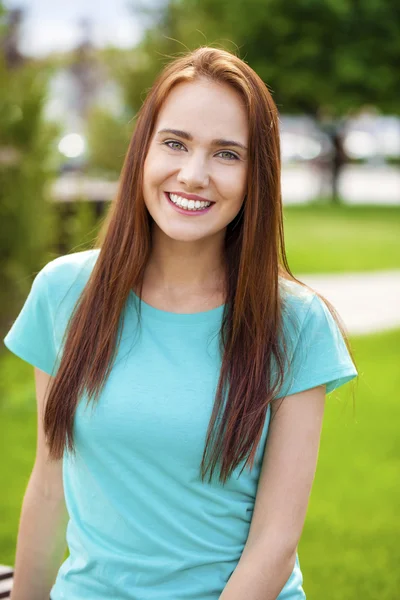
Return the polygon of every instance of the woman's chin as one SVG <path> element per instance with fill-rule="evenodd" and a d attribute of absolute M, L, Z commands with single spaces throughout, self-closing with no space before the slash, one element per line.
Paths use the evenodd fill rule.
<path fill-rule="evenodd" d="M 198 227 L 194 230 L 190 231 L 191 228 L 186 226 L 182 227 L 172 227 L 170 223 L 168 227 L 161 227 L 154 223 L 156 226 L 153 230 L 153 235 L 160 235 L 163 237 L 168 238 L 177 242 L 183 242 L 187 243 L 192 242 L 198 242 L 205 239 L 205 238 L 209 237 L 210 233 L 199 231 Z"/>
<path fill-rule="evenodd" d="M 197 232 L 196 234 L 190 234 L 190 232 L 181 232 L 176 230 L 174 231 L 164 232 L 171 240 L 178 242 L 183 242 L 187 243 L 194 242 L 198 242 L 203 240 L 208 236 L 201 235 Z"/>

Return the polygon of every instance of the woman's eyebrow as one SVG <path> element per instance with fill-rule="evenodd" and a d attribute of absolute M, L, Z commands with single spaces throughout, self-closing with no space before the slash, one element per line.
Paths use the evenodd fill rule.
<path fill-rule="evenodd" d="M 189 133 L 182 130 L 172 129 L 166 128 L 158 131 L 158 134 L 168 133 L 180 137 L 189 141 L 193 141 L 193 136 Z M 219 139 L 215 139 L 210 143 L 215 146 L 221 146 L 226 147 L 231 146 L 235 146 L 244 150 L 247 151 L 247 147 L 240 143 L 232 140 Z"/>
<path fill-rule="evenodd" d="M 173 129 L 166 128 L 158 131 L 158 134 L 167 133 L 169 133 L 190 141 L 194 140 L 193 139 L 193 136 L 185 131 Z"/>
<path fill-rule="evenodd" d="M 240 143 L 232 140 L 218 139 L 214 139 L 216 140 L 212 140 L 212 145 L 219 146 L 228 147 L 235 146 L 240 148 L 247 152 L 247 147 Z"/>

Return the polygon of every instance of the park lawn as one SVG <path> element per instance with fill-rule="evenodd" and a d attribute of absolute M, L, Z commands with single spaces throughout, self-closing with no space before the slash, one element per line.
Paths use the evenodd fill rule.
<path fill-rule="evenodd" d="M 378 600 L 393 600 L 399 596 L 400 582 L 400 550 L 399 545 L 400 523 L 398 513 L 400 498 L 399 478 L 400 466 L 400 442 L 398 432 L 400 413 L 399 393 L 400 385 L 399 355 L 400 341 L 400 329 L 352 339 L 359 375 L 354 388 L 355 401 L 353 410 L 352 383 L 328 395 L 318 465 L 305 526 L 299 548 L 299 554 L 307 600 L 342 600 L 347 599 Z"/>
<path fill-rule="evenodd" d="M 320 202 L 304 205 L 292 205 L 284 206 L 284 223 L 285 245 L 290 269 L 295 276 L 306 273 L 338 273 L 348 271 L 370 271 L 384 269 L 400 269 L 400 206 L 337 206 Z"/>
<path fill-rule="evenodd" d="M 400 345 L 400 329 L 389 332 L 351 338 L 360 377 L 354 387 L 355 411 L 353 415 L 352 382 L 327 396 L 325 418 L 317 471 L 304 530 L 299 546 L 299 554 L 307 600 L 342 600 L 347 599 L 378 600 L 392 600 L 397 597 L 400 586 L 400 552 L 398 542 L 400 531 L 398 512 L 400 493 L 398 482 L 400 447 L 398 424 L 400 418 L 398 352 Z M 36 433 L 36 414 L 33 377 L 33 368 L 8 352 L 0 360 L 0 379 L 2 386 L 0 401 L 0 417 L 2 425 L 1 450 L 3 458 L 0 472 L 2 493 L 0 497 L 0 563 L 13 565 L 19 516 L 23 495 L 34 460 Z"/>

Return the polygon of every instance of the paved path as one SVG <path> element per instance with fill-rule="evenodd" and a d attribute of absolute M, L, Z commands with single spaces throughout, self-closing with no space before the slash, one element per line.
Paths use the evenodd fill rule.
<path fill-rule="evenodd" d="M 400 270 L 390 270 L 365 273 L 352 273 L 321 275 L 303 275 L 294 273 L 297 278 L 325 296 L 333 305 L 344 322 L 350 334 L 366 334 L 400 327 Z"/>

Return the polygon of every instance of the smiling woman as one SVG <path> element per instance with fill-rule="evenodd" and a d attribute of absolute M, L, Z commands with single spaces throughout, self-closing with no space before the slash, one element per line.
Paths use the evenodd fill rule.
<path fill-rule="evenodd" d="M 153 230 L 153 242 L 156 248 L 162 245 L 164 251 L 174 255 L 180 241 L 190 245 L 190 253 L 201 254 L 204 247 L 213 248 L 213 254 L 222 257 L 226 227 L 239 214 L 246 193 L 248 163 L 247 159 L 248 127 L 247 113 L 239 94 L 228 85 L 214 82 L 204 77 L 192 82 L 181 82 L 173 88 L 166 99 L 159 113 L 144 165 L 143 192 L 146 206 L 154 221 Z M 207 281 L 206 273 L 202 274 L 198 271 L 197 280 L 202 287 Z M 184 218 L 179 215 L 200 217 L 195 220 Z M 158 272 L 154 279 L 159 279 Z"/>
<path fill-rule="evenodd" d="M 22 594 L 28 580 L 30 600 L 51 596 L 52 600 L 152 599 L 163 600 L 304 600 L 303 580 L 297 551 L 317 461 L 325 396 L 357 375 L 348 340 L 331 304 L 292 275 L 285 256 L 280 178 L 279 114 L 267 87 L 245 62 L 225 51 L 204 46 L 168 64 L 154 84 L 141 108 L 122 172 L 119 192 L 93 249 L 62 256 L 48 263 L 37 275 L 25 304 L 4 341 L 13 352 L 36 367 L 38 380 L 52 382 L 38 394 L 38 448 L 33 480 L 41 502 L 25 497 L 16 561 L 23 566 L 26 548 L 36 548 L 35 555 L 15 579 L 15 595 Z M 69 519 L 66 533 L 70 556 L 54 574 L 48 556 L 62 527 L 59 494 L 49 494 L 62 483 Z"/>

